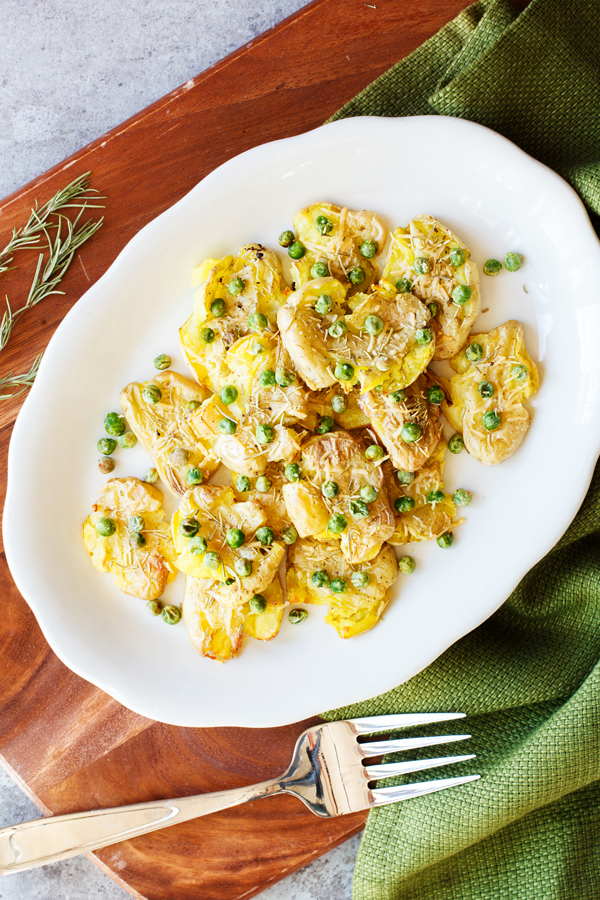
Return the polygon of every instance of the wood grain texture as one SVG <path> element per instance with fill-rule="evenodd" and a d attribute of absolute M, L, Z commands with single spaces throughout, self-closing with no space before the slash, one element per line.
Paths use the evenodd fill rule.
<path fill-rule="evenodd" d="M 77 175 L 92 170 L 92 185 L 107 195 L 104 228 L 81 250 L 63 282 L 64 296 L 53 296 L 19 320 L 2 358 L 1 374 L 26 371 L 72 305 L 102 275 L 128 241 L 145 224 L 176 201 L 219 164 L 253 146 L 313 129 L 387 68 L 421 44 L 468 4 L 462 0 L 374 0 L 375 10 L 360 0 L 319 0 L 71 157 L 0 203 L 0 248 L 6 244 L 12 228 L 22 226 L 35 199 L 42 203 Z M 60 813 L 240 786 L 277 775 L 288 764 L 296 736 L 307 723 L 272 730 L 175 728 L 141 718 L 68 670 L 48 647 L 32 613 L 15 588 L 2 553 L 0 563 L 3 614 L 0 624 L 0 760 L 45 813 Z M 99 851 L 92 858 L 133 895 L 144 900 L 231 900 L 250 897 L 357 832 L 364 824 L 364 813 L 329 821 L 317 819 L 294 797 L 276 797 L 179 825 Z M 3 289 L 20 306 L 27 294 L 37 253 L 19 255 L 20 268 L 3 276 Z M 0 501 L 4 502 L 8 445 L 20 400 L 0 403 Z"/>

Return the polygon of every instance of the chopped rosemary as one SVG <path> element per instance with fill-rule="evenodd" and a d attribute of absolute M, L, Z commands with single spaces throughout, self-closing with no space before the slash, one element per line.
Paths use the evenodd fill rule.
<path fill-rule="evenodd" d="M 33 385 L 34 380 L 37 374 L 43 354 L 39 354 L 36 358 L 29 372 L 17 375 L 15 375 L 11 372 L 0 379 L 0 390 L 21 387 L 21 390 L 11 393 L 4 393 L 0 394 L 0 400 L 17 397 Z"/>

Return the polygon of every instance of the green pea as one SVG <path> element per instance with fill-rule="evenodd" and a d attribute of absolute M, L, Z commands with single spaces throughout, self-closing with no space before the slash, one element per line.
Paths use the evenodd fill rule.
<path fill-rule="evenodd" d="M 343 532 L 346 528 L 348 523 L 346 517 L 341 514 L 337 513 L 332 515 L 328 523 L 328 530 L 333 534 L 339 534 Z"/>
<path fill-rule="evenodd" d="M 129 540 L 130 544 L 134 547 L 143 547 L 146 543 L 146 538 L 139 532 L 132 532 L 129 536 Z"/>
<path fill-rule="evenodd" d="M 314 223 L 317 230 L 321 235 L 329 234 L 333 228 L 333 224 L 325 215 L 320 215 L 315 219 Z"/>
<path fill-rule="evenodd" d="M 253 340 L 250 346 L 249 351 L 253 356 L 258 356 L 265 352 L 265 348 L 263 344 L 256 340 Z"/>
<path fill-rule="evenodd" d="M 141 532 L 144 528 L 145 523 L 142 516 L 137 514 L 129 517 L 128 524 L 128 528 L 130 532 Z"/>
<path fill-rule="evenodd" d="M 285 528 L 281 533 L 281 538 L 286 544 L 290 545 L 294 543 L 298 538 L 298 532 L 294 526 L 290 525 Z"/>
<path fill-rule="evenodd" d="M 350 363 L 343 362 L 336 364 L 334 371 L 335 378 L 339 381 L 348 382 L 353 380 L 355 372 L 354 367 Z"/>
<path fill-rule="evenodd" d="M 244 280 L 239 276 L 235 276 L 229 283 L 228 288 L 228 292 L 233 296 L 237 295 L 243 291 L 245 286 Z"/>
<path fill-rule="evenodd" d="M 359 285 L 363 283 L 366 279 L 366 275 L 365 270 L 361 267 L 358 266 L 351 269 L 348 273 L 348 278 L 351 284 L 355 285 Z"/>
<path fill-rule="evenodd" d="M 274 537 L 274 533 L 271 528 L 266 526 L 261 526 L 256 532 L 255 537 L 261 544 L 265 546 L 269 546 L 273 543 Z"/>
<path fill-rule="evenodd" d="M 406 391 L 403 389 L 400 390 L 392 391 L 388 394 L 389 401 L 396 403 L 404 402 L 406 399 Z"/>
<path fill-rule="evenodd" d="M 354 587 L 360 589 L 366 587 L 370 580 L 370 574 L 364 571 L 354 571 L 351 576 L 351 581 Z"/>
<path fill-rule="evenodd" d="M 329 499 L 336 497 L 339 492 L 339 485 L 334 481 L 327 481 L 322 485 L 321 490 L 323 496 Z"/>
<path fill-rule="evenodd" d="M 211 344 L 214 340 L 215 336 L 215 333 L 213 329 L 209 327 L 203 327 L 200 332 L 200 337 L 203 343 L 207 344 Z"/>
<path fill-rule="evenodd" d="M 370 239 L 365 241 L 360 245 L 359 249 L 362 256 L 368 259 L 372 259 L 377 255 L 378 251 L 378 245 L 376 241 Z"/>
<path fill-rule="evenodd" d="M 110 412 L 105 418 L 104 423 L 105 431 L 112 436 L 117 436 L 121 434 L 125 431 L 125 422 L 124 417 L 115 412 Z"/>
<path fill-rule="evenodd" d="M 196 485 L 201 484 L 204 478 L 204 474 L 203 470 L 199 468 L 194 466 L 190 466 L 186 473 L 185 477 L 186 483 L 192 486 Z"/>
<path fill-rule="evenodd" d="M 432 318 L 434 318 L 437 314 L 439 310 L 439 306 L 436 302 L 433 301 L 427 304 L 428 309 Z"/>
<path fill-rule="evenodd" d="M 498 274 L 502 269 L 502 263 L 496 259 L 490 258 L 484 263 L 483 270 L 486 275 L 490 276 L 494 276 Z"/>
<path fill-rule="evenodd" d="M 338 338 L 344 335 L 347 331 L 347 327 L 346 323 L 342 320 L 337 320 L 328 328 L 328 332 L 333 338 Z"/>
<path fill-rule="evenodd" d="M 248 319 L 248 323 L 249 327 L 252 331 L 261 331 L 266 329 L 268 325 L 268 319 L 263 313 L 257 312 L 250 315 Z"/>
<path fill-rule="evenodd" d="M 365 518 L 369 516 L 370 512 L 367 504 L 362 500 L 352 500 L 350 503 L 350 510 L 353 515 L 358 518 Z"/>
<path fill-rule="evenodd" d="M 321 416 L 316 427 L 316 432 L 319 434 L 325 434 L 331 432 L 335 426 L 335 423 L 333 418 L 329 416 Z"/>
<path fill-rule="evenodd" d="M 165 623 L 170 625 L 174 625 L 178 623 L 181 619 L 181 612 L 179 608 L 173 605 L 169 605 L 162 608 L 162 618 Z"/>
<path fill-rule="evenodd" d="M 471 297 L 472 293 L 472 289 L 468 285 L 460 284 L 453 289 L 452 293 L 452 297 L 453 301 L 459 305 L 465 304 Z"/>
<path fill-rule="evenodd" d="M 225 537 L 226 542 L 231 548 L 236 549 L 243 545 L 245 538 L 245 533 L 240 529 L 236 527 L 229 529 L 226 534 Z"/>
<path fill-rule="evenodd" d="M 147 469 L 144 475 L 144 481 L 151 484 L 155 483 L 158 479 L 159 475 L 157 469 L 152 467 Z"/>
<path fill-rule="evenodd" d="M 266 475 L 262 475 L 257 478 L 255 484 L 255 488 L 258 492 L 265 493 L 271 489 L 272 483 L 270 478 Z"/>
<path fill-rule="evenodd" d="M 275 375 L 277 384 L 282 388 L 286 388 L 295 382 L 296 378 L 295 372 L 281 368 L 277 368 Z"/>
<path fill-rule="evenodd" d="M 505 255 L 504 264 L 507 270 L 511 272 L 514 272 L 520 269 L 523 260 L 521 255 L 515 252 L 510 252 Z"/>
<path fill-rule="evenodd" d="M 311 576 L 311 582 L 315 587 L 320 588 L 324 588 L 329 587 L 330 583 L 330 577 L 328 573 L 324 570 L 316 570 Z"/>
<path fill-rule="evenodd" d="M 523 381 L 527 380 L 529 376 L 529 372 L 526 366 L 518 364 L 511 367 L 511 376 L 514 380 L 519 381 Z"/>
<path fill-rule="evenodd" d="M 111 438 L 103 438 L 98 441 L 97 446 L 98 451 L 104 455 L 108 456 L 112 454 L 116 447 L 116 441 Z"/>
<path fill-rule="evenodd" d="M 415 561 L 412 557 L 408 556 L 402 556 L 398 561 L 398 567 L 400 572 L 404 574 L 409 574 L 413 573 L 416 567 Z"/>
<path fill-rule="evenodd" d="M 227 418 L 223 418 L 219 420 L 218 427 L 219 431 L 223 434 L 229 435 L 234 434 L 237 429 L 237 423 L 231 419 Z"/>
<path fill-rule="evenodd" d="M 288 619 L 291 624 L 299 624 L 305 621 L 308 617 L 308 613 L 305 609 L 301 608 L 293 608 L 288 614 Z"/>
<path fill-rule="evenodd" d="M 461 452 L 464 447 L 464 440 L 461 434 L 456 433 L 452 435 L 448 442 L 448 450 L 454 454 L 457 454 Z"/>
<path fill-rule="evenodd" d="M 186 409 L 192 410 L 192 411 L 197 409 L 202 405 L 200 401 L 193 400 L 186 402 Z"/>
<path fill-rule="evenodd" d="M 225 578 L 224 584 L 229 587 L 230 586 L 234 584 L 235 584 L 235 578 L 231 577 L 230 577 L 226 579 Z"/>
<path fill-rule="evenodd" d="M 463 265 L 465 261 L 466 257 L 464 250 L 460 248 L 452 248 L 449 255 L 450 262 L 454 267 L 458 267 Z"/>
<path fill-rule="evenodd" d="M 432 332 L 428 329 L 417 329 L 416 334 L 416 340 L 418 344 L 423 345 L 430 343 L 432 339 Z"/>
<path fill-rule="evenodd" d="M 169 461 L 171 465 L 178 466 L 184 465 L 188 462 L 189 456 L 189 451 L 181 446 L 175 446 L 168 454 Z"/>
<path fill-rule="evenodd" d="M 415 257 L 413 265 L 413 268 L 416 273 L 420 275 L 426 275 L 430 273 L 431 267 L 429 259 L 425 257 Z"/>
<path fill-rule="evenodd" d="M 368 315 L 365 320 L 363 328 L 371 335 L 376 335 L 380 334 L 383 329 L 384 325 L 383 320 L 379 316 L 375 315 Z"/>
<path fill-rule="evenodd" d="M 477 362 L 482 358 L 483 354 L 483 347 L 479 343 L 473 342 L 467 348 L 465 352 L 466 357 L 468 361 L 473 362 Z"/>
<path fill-rule="evenodd" d="M 394 505 L 397 512 L 402 513 L 407 513 L 413 510 L 415 506 L 415 501 L 413 498 L 404 496 L 405 497 L 400 497 L 395 500 Z"/>
<path fill-rule="evenodd" d="M 415 473 L 405 470 L 397 470 L 396 475 L 397 479 L 401 485 L 406 485 L 411 484 L 415 478 Z"/>
<path fill-rule="evenodd" d="M 445 395 L 443 389 L 436 385 L 434 385 L 429 388 L 427 398 L 430 404 L 439 405 L 445 400 Z"/>
<path fill-rule="evenodd" d="M 165 354 L 161 354 L 154 359 L 153 363 L 155 368 L 159 370 L 163 370 L 168 369 L 171 365 L 171 358 Z"/>
<path fill-rule="evenodd" d="M 378 489 L 372 485 L 365 485 L 361 487 L 359 494 L 362 500 L 363 500 L 367 503 L 371 503 L 375 502 L 378 496 Z"/>
<path fill-rule="evenodd" d="M 255 437 L 259 444 L 264 445 L 271 443 L 275 437 L 275 433 L 273 427 L 267 424 L 259 424 L 255 431 Z"/>
<path fill-rule="evenodd" d="M 236 479 L 235 485 L 238 492 L 243 493 L 250 491 L 251 487 L 251 483 L 250 479 L 246 476 L 238 476 Z"/>
<path fill-rule="evenodd" d="M 332 399 L 332 407 L 333 411 L 337 414 L 341 414 L 347 410 L 348 406 L 348 402 L 346 397 L 342 394 L 336 394 Z"/>
<path fill-rule="evenodd" d="M 342 577 L 336 577 L 331 580 L 330 585 L 330 590 L 335 593 L 341 593 L 345 592 L 347 588 L 347 584 L 346 580 Z"/>
<path fill-rule="evenodd" d="M 416 423 L 409 422 L 402 428 L 401 435 L 402 439 L 407 443 L 412 443 L 416 441 L 421 437 L 422 433 L 421 427 Z"/>
<path fill-rule="evenodd" d="M 115 463 L 113 459 L 107 456 L 103 456 L 98 462 L 99 471 L 103 474 L 108 474 L 113 471 L 115 467 Z"/>
<path fill-rule="evenodd" d="M 225 315 L 227 309 L 225 301 L 221 298 L 216 298 L 212 303 L 210 308 L 211 312 L 214 317 L 219 318 Z"/>
<path fill-rule="evenodd" d="M 332 309 L 333 305 L 333 301 L 330 295 L 322 294 L 318 298 L 315 304 L 316 311 L 323 315 L 328 313 Z"/>
<path fill-rule="evenodd" d="M 217 553 L 213 551 L 209 551 L 204 554 L 203 563 L 205 567 L 211 570 L 217 570 L 221 566 L 222 562 L 221 556 Z"/>
<path fill-rule="evenodd" d="M 444 492 L 438 489 L 433 491 L 428 492 L 426 498 L 428 503 L 440 503 L 444 501 L 445 497 Z"/>
<path fill-rule="evenodd" d="M 293 231 L 289 230 L 284 230 L 279 236 L 278 241 L 279 245 L 285 248 L 289 247 L 295 240 L 295 235 Z"/>
<path fill-rule="evenodd" d="M 383 458 L 384 454 L 384 451 L 382 447 L 376 444 L 371 444 L 365 451 L 365 456 L 368 460 L 373 461 L 377 461 Z"/>
<path fill-rule="evenodd" d="M 188 538 L 197 535 L 200 527 L 198 521 L 193 517 L 188 517 L 181 520 L 178 529 L 181 534 Z"/>
<path fill-rule="evenodd" d="M 490 382 L 483 380 L 478 385 L 478 392 L 482 398 L 486 399 L 490 398 L 494 395 L 495 391 L 494 386 Z"/>
<path fill-rule="evenodd" d="M 252 572 L 252 562 L 245 558 L 237 558 L 234 562 L 234 568 L 237 574 L 241 577 L 248 577 Z"/>
<path fill-rule="evenodd" d="M 493 431 L 497 429 L 501 422 L 501 417 L 498 412 L 493 410 L 489 410 L 483 414 L 482 419 L 482 423 L 485 428 L 489 431 Z"/>
<path fill-rule="evenodd" d="M 267 388 L 275 386 L 276 382 L 275 372 L 270 369 L 266 369 L 259 375 L 259 383 L 262 387 Z"/>
<path fill-rule="evenodd" d="M 117 442 L 121 448 L 125 449 L 129 449 L 134 447 L 137 443 L 137 437 L 134 433 L 130 431 L 126 431 L 124 434 L 117 436 Z"/>
<path fill-rule="evenodd" d="M 255 614 L 262 614 L 265 610 L 267 606 L 267 601 L 265 597 L 261 594 L 255 594 L 249 601 L 250 611 Z"/>
<path fill-rule="evenodd" d="M 463 507 L 467 506 L 471 503 L 472 497 L 472 493 L 465 489 L 457 489 L 453 495 L 453 499 L 456 505 Z"/>
<path fill-rule="evenodd" d="M 285 466 L 284 473 L 285 478 L 290 482 L 294 483 L 300 480 L 301 474 L 301 469 L 299 463 L 290 463 Z"/>
<path fill-rule="evenodd" d="M 239 394 L 238 389 L 234 386 L 230 385 L 226 385 L 220 390 L 219 395 L 221 402 L 225 405 L 229 405 L 237 399 Z"/>
<path fill-rule="evenodd" d="M 203 555 L 207 550 L 207 543 L 205 538 L 199 535 L 195 535 L 188 540 L 187 546 L 187 550 L 194 555 Z"/>
<path fill-rule="evenodd" d="M 329 267 L 326 262 L 318 261 L 311 267 L 310 271 L 310 275 L 313 279 L 325 277 L 330 275 Z"/>
<path fill-rule="evenodd" d="M 154 616 L 160 615 L 162 611 L 162 604 L 157 600 L 151 600 L 147 602 L 146 607 L 149 613 Z"/>
<path fill-rule="evenodd" d="M 301 259 L 305 255 L 306 249 L 304 245 L 299 241 L 294 241 L 288 248 L 288 253 L 291 258 L 296 260 Z"/>
<path fill-rule="evenodd" d="M 96 532 L 101 536 L 106 537 L 112 536 L 116 530 L 115 522 L 110 517 L 100 517 L 95 523 Z"/>
<path fill-rule="evenodd" d="M 400 293 L 406 293 L 412 291 L 412 282 L 408 279 L 402 278 L 397 281 L 395 286 L 397 291 Z"/>
<path fill-rule="evenodd" d="M 443 549 L 447 549 L 451 547 L 453 542 L 453 532 L 446 532 L 437 538 L 437 544 Z"/>

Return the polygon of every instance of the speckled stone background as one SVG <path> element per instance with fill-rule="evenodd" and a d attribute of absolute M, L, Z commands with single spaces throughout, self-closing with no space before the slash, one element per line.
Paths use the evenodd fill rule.
<path fill-rule="evenodd" d="M 0 197 L 6 195 L 305 5 L 304 0 L 228 0 L 119 0 L 0 0 Z M 3 878 L 0 882 L 0 900 L 125 900 L 129 895 L 83 857 Z M 353 839 L 260 895 L 267 900 L 349 900 L 358 838 Z M 39 811 L 0 768 L 0 827 L 36 817 Z"/>

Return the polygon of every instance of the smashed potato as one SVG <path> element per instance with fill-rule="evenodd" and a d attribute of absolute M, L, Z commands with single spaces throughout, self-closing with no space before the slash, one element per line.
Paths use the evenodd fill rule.
<path fill-rule="evenodd" d="M 158 489 L 135 478 L 130 477 L 108 480 L 101 490 L 101 497 L 93 507 L 93 512 L 83 523 L 83 540 L 94 566 L 99 572 L 111 572 L 115 585 L 124 592 L 148 601 L 158 599 L 168 583 L 174 580 L 176 572 L 173 562 L 174 552 L 168 523 L 164 522 L 165 514 L 162 508 L 163 496 Z"/>
<path fill-rule="evenodd" d="M 301 463 L 301 480 L 283 485 L 283 495 L 288 513 L 299 535 L 325 541 L 341 540 L 342 553 L 350 563 L 356 564 L 374 558 L 394 530 L 394 519 L 389 504 L 382 471 L 378 465 L 365 457 L 366 442 L 342 430 L 312 438 L 302 447 Z"/>
<path fill-rule="evenodd" d="M 431 216 L 423 215 L 410 221 L 406 228 L 398 227 L 391 237 L 391 245 L 384 269 L 382 281 L 400 291 L 411 291 L 426 304 L 434 304 L 432 324 L 436 334 L 435 360 L 447 359 L 455 355 L 465 344 L 472 326 L 480 311 L 480 284 L 478 268 L 471 258 L 468 248 L 446 227 Z"/>
<path fill-rule="evenodd" d="M 212 439 L 199 439 L 190 426 L 190 420 L 193 410 L 188 404 L 200 404 L 208 398 L 209 392 L 173 371 L 168 370 L 158 373 L 151 381 L 144 383 L 131 382 L 122 392 L 120 399 L 124 413 L 132 429 L 157 469 L 162 480 L 176 496 L 182 495 L 189 487 L 186 476 L 190 469 L 199 468 L 206 479 L 219 468 L 220 460 L 211 449 Z M 158 402 L 148 402 L 143 393 L 150 386 L 157 386 L 161 395 Z"/>
<path fill-rule="evenodd" d="M 450 400 L 443 404 L 444 414 L 454 428 L 462 433 L 467 451 L 485 465 L 497 465 L 512 455 L 524 438 L 530 423 L 530 414 L 523 405 L 524 401 L 537 391 L 539 384 L 538 370 L 526 350 L 522 325 L 513 319 L 487 333 L 471 335 L 469 347 L 449 362 L 457 374 L 450 381 Z"/>
<path fill-rule="evenodd" d="M 288 552 L 286 583 L 289 603 L 307 603 L 330 606 L 325 621 L 333 626 L 342 638 L 348 638 L 372 628 L 378 621 L 391 596 L 390 588 L 399 573 L 394 551 L 388 546 L 384 546 L 374 558 L 362 564 L 350 564 L 338 546 L 310 540 L 299 540 Z"/>

